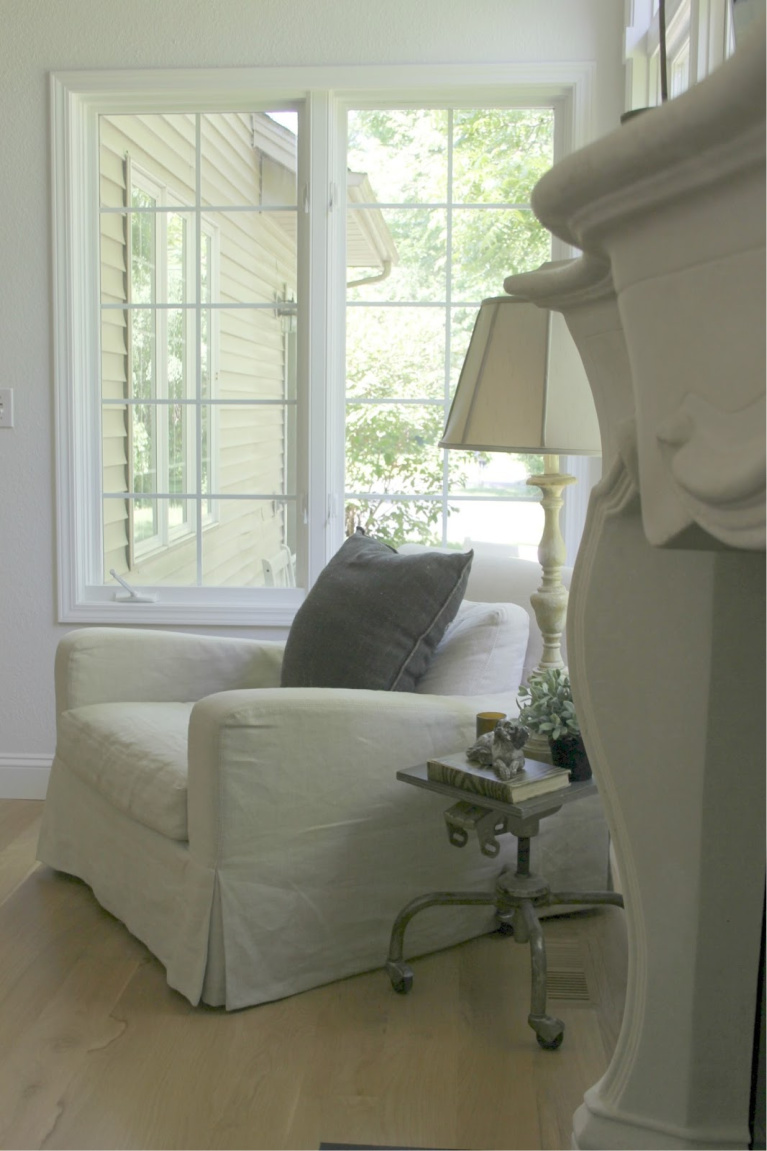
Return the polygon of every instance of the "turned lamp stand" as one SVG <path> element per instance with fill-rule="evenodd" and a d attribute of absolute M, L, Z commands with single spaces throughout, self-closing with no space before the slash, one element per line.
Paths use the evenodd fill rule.
<path fill-rule="evenodd" d="M 601 438 L 591 391 L 581 357 L 562 315 L 513 295 L 486 298 L 480 305 L 440 446 L 451 449 L 490 452 L 543 453 L 545 474 L 529 476 L 528 483 L 541 489 L 545 523 L 537 554 L 543 570 L 543 582 L 531 601 L 543 640 L 543 653 L 537 672 L 564 667 L 560 645 L 566 614 L 568 595 L 561 578 L 566 552 L 559 525 L 563 489 L 576 479 L 559 473 L 559 455 L 600 455 Z M 530 758 L 551 762 L 547 741 L 535 739 L 528 743 Z"/>
<path fill-rule="evenodd" d="M 544 526 L 538 550 L 538 557 L 543 573 L 542 582 L 537 592 L 531 596 L 531 602 L 543 641 L 543 654 L 535 672 L 564 668 L 561 648 L 561 639 L 565 626 L 569 593 L 562 582 L 561 573 L 566 560 L 566 549 L 560 526 L 560 515 L 565 487 L 576 482 L 575 476 L 559 473 L 559 455 L 544 455 L 544 474 L 528 476 L 527 483 L 540 489 L 542 494 L 541 502 L 544 512 Z M 526 756 L 535 760 L 550 762 L 550 750 L 547 738 L 532 733 L 525 746 Z"/>

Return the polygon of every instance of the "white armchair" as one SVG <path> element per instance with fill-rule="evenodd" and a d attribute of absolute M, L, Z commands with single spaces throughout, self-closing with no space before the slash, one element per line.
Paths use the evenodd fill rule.
<path fill-rule="evenodd" d="M 191 1000 L 234 1009 L 274 999 L 384 964 L 393 917 L 410 898 L 429 889 L 488 889 L 500 867 L 471 844 L 462 852 L 449 845 L 442 817 L 446 801 L 396 782 L 395 771 L 469 744 L 479 709 L 514 711 L 515 686 L 505 674 L 496 691 L 448 695 L 279 686 L 283 644 L 150 631 L 102 628 L 73 631 L 60 643 L 56 660 L 58 737 L 38 851 L 41 862 L 84 879 L 102 905 L 121 920 L 164 963 L 169 984 Z M 600 887 L 606 880 L 608 844 L 598 796 L 547 818 L 534 845 L 534 865 L 560 887 Z M 484 560 L 476 556 L 466 598 L 491 602 L 526 601 L 537 580 L 538 566 L 519 559 Z M 418 918 L 408 942 L 415 955 L 494 929 L 491 911 L 451 908 Z M 526 665 L 536 660 L 536 631 L 520 649 Z"/>

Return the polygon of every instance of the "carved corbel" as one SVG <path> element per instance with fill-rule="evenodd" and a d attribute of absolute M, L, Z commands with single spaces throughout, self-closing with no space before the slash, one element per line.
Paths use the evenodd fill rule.
<path fill-rule="evenodd" d="M 693 519 L 716 539 L 730 546 L 746 548 L 765 547 L 765 396 L 739 410 L 728 412 L 695 394 L 688 393 L 675 412 L 660 425 L 656 434 L 664 449 L 664 455 L 681 497 Z"/>

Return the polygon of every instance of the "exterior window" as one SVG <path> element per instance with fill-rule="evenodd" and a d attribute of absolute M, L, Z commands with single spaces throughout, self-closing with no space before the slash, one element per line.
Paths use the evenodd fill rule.
<path fill-rule="evenodd" d="M 297 497 L 284 463 L 292 452 L 287 410 L 296 400 L 285 389 L 287 351 L 274 297 L 295 292 L 295 163 L 287 171 L 269 155 L 267 134 L 276 132 L 295 156 L 296 131 L 271 122 L 267 114 L 101 116 L 100 118 L 102 333 L 118 351 L 102 367 L 103 442 L 105 459 L 118 460 L 104 477 L 104 573 L 129 575 L 142 585 L 264 585 L 263 561 L 287 544 L 288 509 Z M 242 562 L 243 537 L 254 547 L 249 571 Z M 282 210 L 292 200 L 292 227 Z"/>
<path fill-rule="evenodd" d="M 689 38 L 685 38 L 674 53 L 668 64 L 668 70 L 669 96 L 673 98 L 686 91 L 690 83 L 690 45 Z"/>
<path fill-rule="evenodd" d="M 667 5 L 666 27 L 666 67 L 668 91 L 668 98 L 675 98 L 688 89 L 693 79 L 691 73 L 691 38 L 692 34 L 691 21 L 692 16 L 691 0 L 681 0 L 674 10 L 671 5 Z M 662 102 L 661 83 L 660 48 L 659 42 L 652 52 L 650 63 L 653 94 L 652 103 L 656 105 Z M 654 17 L 654 24 L 659 20 L 659 14 L 656 10 Z"/>
<path fill-rule="evenodd" d="M 665 12 L 668 97 L 674 98 L 708 75 L 733 52 L 732 0 L 666 0 Z M 637 108 L 661 104 L 660 29 L 660 13 L 658 0 L 630 0 L 627 9 L 628 14 L 626 64 L 629 107 Z"/>
<path fill-rule="evenodd" d="M 348 160 L 357 193 L 348 208 L 348 234 L 353 238 L 373 231 L 372 213 L 379 214 L 386 229 L 382 268 L 350 268 L 347 295 L 346 531 L 360 526 L 393 544 L 416 542 L 461 547 L 481 542 L 516 546 L 518 553 L 535 559 L 543 525 L 539 491 L 526 484 L 526 475 L 543 468 L 543 456 L 447 452 L 438 446 L 479 305 L 484 297 L 502 293 L 504 276 L 536 268 L 551 257 L 551 238 L 532 213 L 529 200 L 533 185 L 553 163 L 554 117 L 552 108 L 447 108 L 351 110 L 348 121 Z"/>
<path fill-rule="evenodd" d="M 131 175 L 126 196 L 131 205 L 128 298 L 126 359 L 130 366 L 130 396 L 136 403 L 129 409 L 125 435 L 130 448 L 127 461 L 128 488 L 136 497 L 124 503 L 130 531 L 125 559 L 131 572 L 140 570 L 140 559 L 194 531 L 195 515 L 193 504 L 179 495 L 196 489 L 195 410 L 194 312 L 181 306 L 193 297 L 195 278 L 199 270 L 203 303 L 210 303 L 213 231 L 203 223 L 198 268 L 188 221 L 179 211 L 165 210 L 174 201 L 168 189 L 158 187 L 129 167 Z M 202 398 L 209 398 L 213 351 L 208 310 L 201 311 L 200 347 Z M 211 449 L 208 408 L 201 408 L 201 493 L 209 492 Z M 202 522 L 211 521 L 211 500 L 202 500 Z M 104 565 L 108 571 L 113 561 L 121 568 L 120 557 L 106 556 Z M 104 425 L 109 426 L 110 403 L 104 400 Z M 167 501 L 143 494 L 168 491 Z M 110 309 L 104 305 L 104 324 Z M 170 307 L 157 307 L 165 301 Z"/>
<path fill-rule="evenodd" d="M 588 142 L 590 70 L 584 65 L 526 66 L 519 77 L 511 65 L 469 74 L 449 68 L 362 70 L 276 69 L 205 73 L 77 73 L 52 76 L 59 591 L 61 621 L 285 627 L 344 536 L 358 525 L 396 544 L 408 541 L 463 547 L 467 541 L 504 542 L 534 556 L 540 534 L 540 504 L 523 480 L 541 460 L 444 452 L 437 447 L 480 300 L 502 291 L 503 277 L 572 254 L 539 226 L 530 209 L 530 191 L 556 152 Z"/>

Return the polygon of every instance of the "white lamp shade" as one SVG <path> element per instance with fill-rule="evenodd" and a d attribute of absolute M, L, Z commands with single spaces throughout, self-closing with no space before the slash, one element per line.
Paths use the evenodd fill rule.
<path fill-rule="evenodd" d="M 591 391 L 581 358 L 562 316 L 515 297 L 507 296 L 483 300 L 474 328 L 441 444 L 447 448 L 555 454 L 600 454 L 601 448 L 599 429 Z"/>

